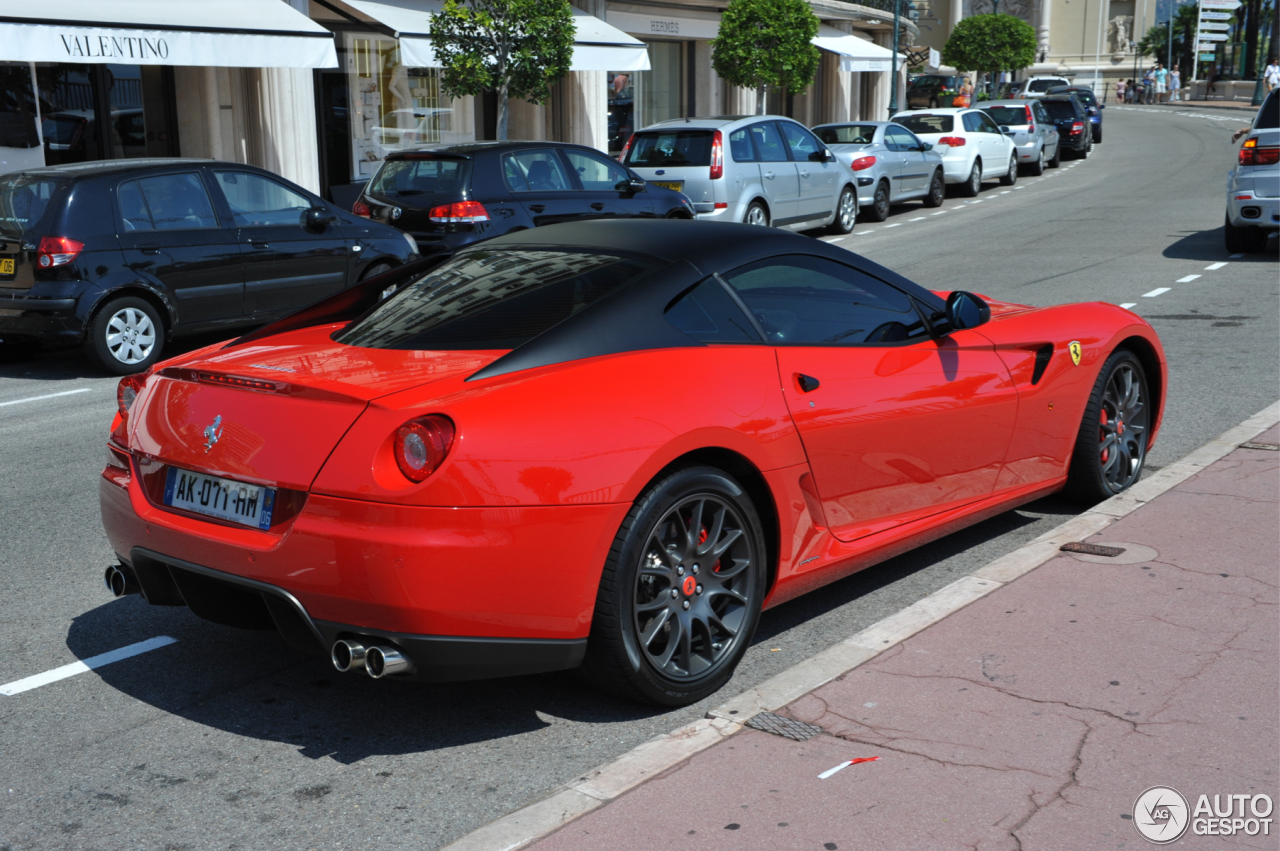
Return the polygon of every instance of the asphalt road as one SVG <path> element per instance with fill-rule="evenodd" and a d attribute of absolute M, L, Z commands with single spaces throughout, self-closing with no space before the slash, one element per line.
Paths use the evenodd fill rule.
<path fill-rule="evenodd" d="M 0 685 L 161 635 L 177 643 L 0 700 L 0 849 L 226 848 L 430 849 L 446 843 L 659 734 L 693 720 L 720 702 L 1040 535 L 1079 509 L 1051 498 L 1011 512 L 766 613 L 755 642 L 734 679 L 717 698 L 678 711 L 661 712 L 602 696 L 566 674 L 457 685 L 417 685 L 338 675 L 322 661 L 301 656 L 271 634 L 242 632 L 201 622 L 184 609 L 150 608 L 137 597 L 111 600 L 100 579 L 112 555 L 98 521 L 97 487 L 116 382 L 96 375 L 73 351 L 0 366 L 0 582 Z M 1106 113 L 1106 142 L 1088 159 L 1007 188 L 987 183 L 979 203 L 950 199 L 939 212 L 903 204 L 885 224 L 861 225 L 839 242 L 932 288 L 968 288 L 1001 299 L 1037 304 L 1090 300 L 1127 304 L 1154 323 L 1167 347 L 1172 378 L 1165 426 L 1149 464 L 1163 466 L 1280 398 L 1280 277 L 1274 241 L 1265 255 L 1228 257 L 1222 245 L 1224 175 L 1236 150 L 1227 140 L 1241 119 L 1111 108 Z"/>

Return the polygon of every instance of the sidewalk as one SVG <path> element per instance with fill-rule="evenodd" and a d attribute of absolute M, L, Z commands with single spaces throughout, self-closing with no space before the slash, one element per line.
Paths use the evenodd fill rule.
<path fill-rule="evenodd" d="M 822 728 L 811 739 L 797 741 L 747 727 L 577 819 L 531 846 L 541 851 L 632 849 L 1047 849 L 1146 848 L 1133 820 L 1135 800 L 1150 786 L 1171 786 L 1195 809 L 1200 795 L 1278 795 L 1280 632 L 1276 605 L 1280 563 L 1280 451 L 1239 448 L 1121 517 L 1088 541 L 1125 548 L 1118 558 L 1060 554 L 775 712 Z M 1270 835 L 1183 836 L 1178 847 L 1277 848 L 1280 813 L 1268 813 Z M 1280 444 L 1280 427 L 1272 426 L 1252 442 Z M 825 778 L 818 775 L 850 759 L 871 758 Z"/>

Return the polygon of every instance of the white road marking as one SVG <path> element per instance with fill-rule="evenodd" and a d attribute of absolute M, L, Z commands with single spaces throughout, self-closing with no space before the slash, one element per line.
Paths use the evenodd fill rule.
<path fill-rule="evenodd" d="M 1156 297 L 1171 290 L 1171 288 L 1165 287 L 1160 287 L 1145 294 L 1141 297 L 1151 298 Z"/>
<path fill-rule="evenodd" d="M 999 193 L 999 194 L 1003 195 L 1008 194 L 1013 190 L 1004 190 Z"/>
<path fill-rule="evenodd" d="M 1223 268 L 1229 264 L 1226 262 L 1217 262 L 1205 267 L 1205 271 L 1214 271 Z"/>
<path fill-rule="evenodd" d="M 1014 188 L 1014 191 L 1021 190 L 1027 188 L 1024 186 L 1018 186 Z"/>
<path fill-rule="evenodd" d="M 913 222 L 925 220 L 926 217 L 922 216 L 921 217 L 913 218 L 908 220 L 909 222 Z"/>
<path fill-rule="evenodd" d="M 1119 305 L 1122 309 L 1131 309 L 1136 306 L 1136 303 L 1124 303 Z"/>
<path fill-rule="evenodd" d="M 1198 274 L 1192 274 L 1177 280 L 1176 283 L 1188 283 L 1197 279 L 1202 276 Z"/>
<path fill-rule="evenodd" d="M 902 223 L 896 223 L 892 224 L 889 224 L 884 226 L 886 229 L 901 226 Z"/>
<path fill-rule="evenodd" d="M 55 682 L 128 658 L 175 643 L 177 639 L 167 636 L 160 636 L 114 650 L 0 686 L 0 694 L 11 696 Z"/>
<path fill-rule="evenodd" d="M 973 204 L 982 203 L 984 199 L 977 199 L 965 202 L 967 204 Z"/>
<path fill-rule="evenodd" d="M 941 211 L 935 212 L 931 214 L 931 215 L 935 216 L 944 214 L 948 212 L 947 210 L 943 210 Z"/>
<path fill-rule="evenodd" d="M 85 392 L 89 392 L 91 388 L 81 388 L 74 390 L 66 391 L 4 402 L 0 402 L 0 407 L 19 404 L 53 398 L 66 396 Z"/>
<path fill-rule="evenodd" d="M 1229 256 L 1232 259 L 1242 259 L 1244 256 L 1244 254 L 1233 254 Z"/>

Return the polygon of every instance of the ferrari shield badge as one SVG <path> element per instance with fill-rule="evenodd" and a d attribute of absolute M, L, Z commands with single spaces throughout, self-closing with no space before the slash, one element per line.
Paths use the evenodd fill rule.
<path fill-rule="evenodd" d="M 1068 346 L 1068 350 L 1074 365 L 1079 366 L 1082 356 L 1082 345 L 1077 341 L 1071 341 Z"/>

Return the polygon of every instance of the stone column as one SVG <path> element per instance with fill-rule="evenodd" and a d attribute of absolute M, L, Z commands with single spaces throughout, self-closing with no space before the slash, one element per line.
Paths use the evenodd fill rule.
<path fill-rule="evenodd" d="M 1037 26 L 1038 51 L 1037 62 L 1040 62 L 1040 53 L 1047 58 L 1050 50 L 1050 24 L 1052 0 L 1039 0 L 1040 5 Z"/>
<path fill-rule="evenodd" d="M 892 76 L 890 71 L 869 73 L 870 87 L 868 109 L 870 114 L 865 116 L 868 120 L 882 121 L 887 119 L 890 96 L 890 88 L 892 84 Z M 875 43 L 892 50 L 892 32 L 877 33 L 873 36 Z M 902 93 L 900 89 L 900 102 Z"/>
<path fill-rule="evenodd" d="M 831 122 L 842 122 L 854 119 L 857 115 L 857 100 L 854 73 L 841 70 L 841 57 L 835 56 L 826 65 L 826 98 L 825 110 Z M 830 25 L 846 33 L 852 33 L 852 21 L 834 21 Z"/>
<path fill-rule="evenodd" d="M 711 47 L 709 41 L 697 41 L 695 45 L 697 115 L 702 116 L 729 114 L 721 106 L 721 83 L 711 64 Z"/>
<path fill-rule="evenodd" d="M 954 30 L 963 17 L 963 12 L 964 0 L 950 0 L 950 28 L 949 33 Z M 1042 0 L 1042 2 L 1049 2 L 1049 0 Z"/>

